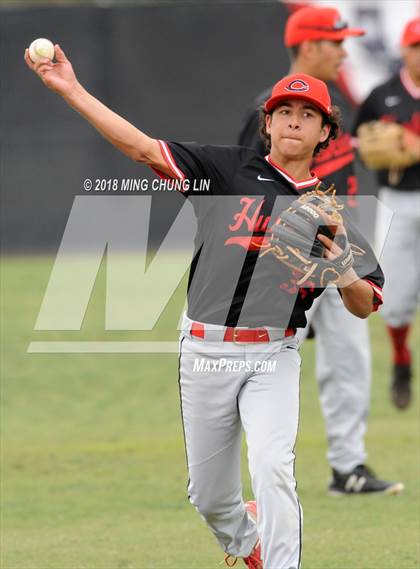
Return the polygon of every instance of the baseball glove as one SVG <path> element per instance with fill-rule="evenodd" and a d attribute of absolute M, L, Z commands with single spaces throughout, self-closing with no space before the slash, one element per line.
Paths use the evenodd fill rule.
<path fill-rule="evenodd" d="M 420 138 L 403 126 L 393 122 L 371 121 L 360 126 L 357 131 L 360 156 L 367 167 L 376 170 L 389 170 L 390 174 L 390 182 L 394 185 L 397 183 L 404 169 L 420 161 Z"/>
<path fill-rule="evenodd" d="M 330 186 L 326 191 L 319 190 L 319 184 L 315 190 L 304 194 L 293 202 L 289 208 L 282 213 L 276 223 L 271 227 L 271 235 L 268 243 L 262 246 L 261 256 L 272 254 L 282 263 L 301 276 L 297 282 L 299 287 L 309 280 L 316 285 L 323 288 L 329 284 L 337 284 L 342 274 L 353 266 L 354 255 L 364 255 L 364 251 L 355 245 L 349 243 L 343 224 L 343 220 L 340 211 L 345 207 L 336 200 L 334 185 Z M 316 236 L 320 233 L 331 239 L 341 252 L 333 256 L 327 254 L 326 248 Z"/>

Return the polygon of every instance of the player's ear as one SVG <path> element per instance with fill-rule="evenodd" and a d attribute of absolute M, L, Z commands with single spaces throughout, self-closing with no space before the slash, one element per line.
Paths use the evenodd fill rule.
<path fill-rule="evenodd" d="M 267 134 L 271 134 L 271 129 L 272 115 L 270 114 L 266 114 L 265 117 L 265 125 Z"/>
<path fill-rule="evenodd" d="M 315 42 L 307 40 L 305 40 L 300 44 L 299 49 L 299 54 L 302 58 L 307 59 L 311 59 L 315 56 L 316 52 L 316 47 Z"/>
<path fill-rule="evenodd" d="M 319 142 L 321 143 L 326 141 L 329 135 L 331 129 L 331 125 L 327 124 L 326 124 L 321 127 L 321 132 Z"/>

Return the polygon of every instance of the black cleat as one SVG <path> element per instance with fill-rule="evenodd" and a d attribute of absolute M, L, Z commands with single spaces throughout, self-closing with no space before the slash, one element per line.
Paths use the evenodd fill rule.
<path fill-rule="evenodd" d="M 407 408 L 411 401 L 411 379 L 412 373 L 410 364 L 394 364 L 393 376 L 391 386 L 391 398 L 395 406 L 400 410 Z"/>
<path fill-rule="evenodd" d="M 333 496 L 361 494 L 382 494 L 393 495 L 400 494 L 404 489 L 404 485 L 400 482 L 392 482 L 379 480 L 371 470 L 366 465 L 359 465 L 352 472 L 345 474 L 341 474 L 333 469 L 333 477 L 328 488 L 328 493 Z"/>

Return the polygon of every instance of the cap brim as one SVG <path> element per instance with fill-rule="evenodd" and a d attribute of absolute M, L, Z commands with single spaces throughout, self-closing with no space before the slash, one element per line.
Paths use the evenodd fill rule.
<path fill-rule="evenodd" d="M 406 40 L 400 43 L 402 47 L 407 47 L 415 45 L 420 43 L 420 38 L 414 38 L 410 40 Z"/>
<path fill-rule="evenodd" d="M 366 35 L 366 31 L 364 29 L 360 28 L 351 28 L 342 31 L 348 32 L 347 33 L 347 35 L 354 36 L 361 36 Z"/>
<path fill-rule="evenodd" d="M 349 37 L 353 37 L 362 36 L 366 34 L 365 30 L 361 28 L 345 28 L 341 30 L 330 31 L 311 29 L 300 29 L 293 33 L 290 38 L 285 38 L 285 43 L 286 47 L 290 47 L 301 44 L 305 41 L 316 41 L 325 40 L 338 41 L 343 40 Z"/>
<path fill-rule="evenodd" d="M 353 37 L 362 36 L 366 34 L 365 30 L 358 28 L 346 28 L 342 30 L 333 31 L 323 35 L 322 39 L 339 40 L 343 40 L 349 37 Z"/>
<path fill-rule="evenodd" d="M 309 102 L 313 104 L 317 108 L 321 111 L 328 115 L 332 114 L 331 113 L 331 108 L 327 107 L 321 103 L 316 99 L 309 96 L 296 93 L 288 93 L 283 95 L 279 95 L 271 98 L 267 100 L 264 106 L 265 111 L 269 113 L 277 107 L 281 101 L 294 98 L 304 100 Z"/>

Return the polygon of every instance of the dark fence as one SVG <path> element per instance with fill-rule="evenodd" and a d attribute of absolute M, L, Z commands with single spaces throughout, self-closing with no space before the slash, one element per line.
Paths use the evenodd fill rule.
<path fill-rule="evenodd" d="M 84 194 L 83 179 L 153 178 L 153 174 L 145 167 L 133 163 L 116 151 L 58 97 L 44 87 L 23 63 L 23 50 L 36 37 L 47 37 L 61 45 L 71 60 L 81 83 L 105 103 L 153 136 L 165 139 L 227 144 L 235 142 L 244 112 L 259 91 L 274 83 L 289 68 L 287 54 L 282 45 L 283 26 L 288 14 L 287 7 L 277 2 L 250 4 L 200 4 L 106 8 L 82 7 L 0 11 L 1 65 L 1 168 L 0 177 L 2 197 L 1 218 L 3 251 L 57 250 L 75 194 Z M 154 194 L 153 199 L 151 244 L 157 244 L 182 203 L 182 197 L 172 194 Z"/>

